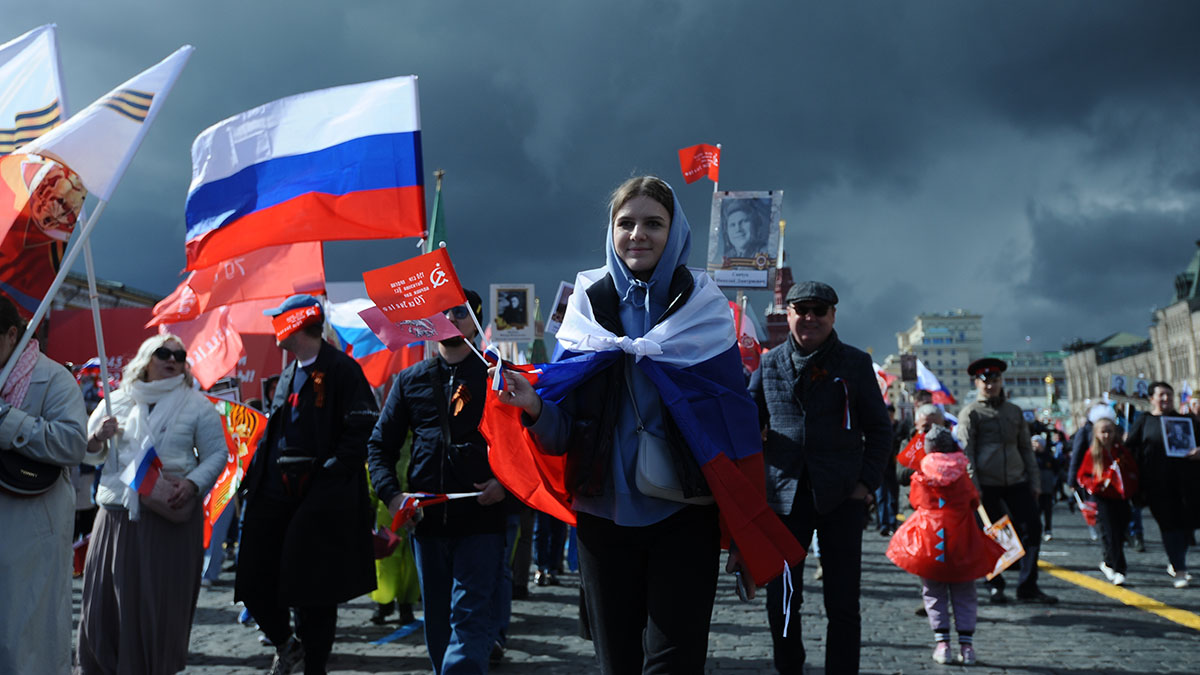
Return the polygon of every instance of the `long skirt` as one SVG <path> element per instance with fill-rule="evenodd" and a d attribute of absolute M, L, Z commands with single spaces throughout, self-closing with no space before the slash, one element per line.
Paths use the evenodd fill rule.
<path fill-rule="evenodd" d="M 203 550 L 202 510 L 197 507 L 190 521 L 174 524 L 143 507 L 138 521 L 130 521 L 126 510 L 101 508 L 94 525 L 84 569 L 84 583 L 78 640 L 77 671 L 85 675 L 165 674 L 183 671 L 186 663 L 192 621 L 199 593 Z"/>

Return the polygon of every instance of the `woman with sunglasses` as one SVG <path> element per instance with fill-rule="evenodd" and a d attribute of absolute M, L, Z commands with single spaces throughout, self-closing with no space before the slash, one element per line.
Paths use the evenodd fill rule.
<path fill-rule="evenodd" d="M 718 508 L 730 519 L 740 512 L 772 518 L 762 493 L 762 463 L 742 474 L 732 462 L 761 449 L 756 410 L 745 389 L 728 301 L 706 274 L 688 271 L 691 230 L 671 187 L 653 175 L 628 179 L 612 194 L 605 244 L 606 266 L 580 273 L 557 338 L 566 358 L 542 366 L 537 391 L 528 380 L 507 370 L 500 402 L 517 407 L 539 452 L 565 456 L 565 489 L 576 516 L 584 602 L 601 673 L 671 672 L 695 674 L 704 670 L 721 543 Z M 654 490 L 637 464 L 656 442 L 669 453 L 678 495 Z M 756 569 L 761 582 L 784 571 L 784 557 L 800 558 L 800 547 L 776 520 L 778 539 L 761 538 L 789 552 L 772 549 L 773 561 Z M 503 434 L 489 435 L 493 453 L 513 452 Z M 733 539 L 740 544 L 752 525 L 731 525 Z M 736 479 L 745 480 L 745 490 L 728 488 Z M 554 379 L 567 384 L 555 391 Z"/>
<path fill-rule="evenodd" d="M 84 583 L 76 662 L 81 673 L 172 673 L 185 669 L 191 623 L 199 592 L 203 547 L 201 499 L 214 483 L 226 461 L 227 451 L 220 418 L 213 405 L 193 387 L 182 342 L 171 334 L 160 334 L 146 340 L 124 370 L 122 385 L 110 394 L 111 416 L 102 403 L 89 418 L 86 463 L 102 466 L 96 500 L 99 506 L 84 567 Z M 151 495 L 144 496 L 121 480 L 123 473 L 145 447 L 151 447 L 162 466 Z"/>

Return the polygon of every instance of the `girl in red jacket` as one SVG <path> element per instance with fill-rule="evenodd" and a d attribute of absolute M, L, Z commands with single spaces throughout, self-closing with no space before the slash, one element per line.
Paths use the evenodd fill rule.
<path fill-rule="evenodd" d="M 976 521 L 975 511 L 979 505 L 978 493 L 967 473 L 968 461 L 947 429 L 935 426 L 925 435 L 926 456 L 921 460 L 920 469 L 911 479 L 910 500 L 916 512 L 903 523 L 891 539 L 886 555 L 895 565 L 922 578 L 922 596 L 936 644 L 932 659 L 939 664 L 951 661 L 950 644 L 951 605 L 960 645 L 958 661 L 968 665 L 975 663 L 973 636 L 976 624 L 977 602 L 974 581 L 992 571 L 1004 548 L 982 533 Z"/>

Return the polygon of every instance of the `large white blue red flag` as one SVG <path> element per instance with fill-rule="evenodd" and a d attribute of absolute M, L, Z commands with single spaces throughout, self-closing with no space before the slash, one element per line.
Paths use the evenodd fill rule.
<path fill-rule="evenodd" d="M 615 335 L 603 326 L 596 317 L 587 290 L 606 275 L 604 268 L 579 273 L 563 324 L 556 337 L 564 351 L 562 360 L 533 367 L 513 367 L 533 383 L 544 400 L 559 403 L 574 388 L 627 354 L 636 356 L 636 366 L 653 383 L 693 454 L 720 509 L 721 515 L 755 581 L 764 584 L 804 557 L 804 550 L 765 502 L 764 467 L 757 407 L 747 391 L 727 298 L 705 273 L 695 276 L 696 285 L 687 303 L 639 338 Z M 566 457 L 542 453 L 520 420 L 520 409 L 499 402 L 496 392 L 489 392 L 480 429 L 489 443 L 489 462 L 498 480 L 517 498 L 568 523 L 575 521 L 566 482 Z"/>
<path fill-rule="evenodd" d="M 406 76 L 309 92 L 274 101 L 220 122 L 199 134 L 192 147 L 193 175 L 185 209 L 187 269 L 199 269 L 261 247 L 294 242 L 422 236 L 426 234 L 417 76 Z"/>

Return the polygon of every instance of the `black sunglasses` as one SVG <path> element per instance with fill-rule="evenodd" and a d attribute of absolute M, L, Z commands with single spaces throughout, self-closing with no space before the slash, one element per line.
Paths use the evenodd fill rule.
<path fill-rule="evenodd" d="M 181 349 L 177 350 L 171 350 L 165 347 L 158 347 L 153 353 L 154 356 L 163 361 L 168 361 L 174 358 L 176 362 L 183 363 L 186 361 L 187 354 L 186 350 Z"/>
<path fill-rule="evenodd" d="M 469 314 L 469 310 L 463 306 L 455 306 L 445 311 L 454 318 L 460 320 L 468 318 Z"/>
<path fill-rule="evenodd" d="M 825 317 L 829 310 L 829 305 L 821 304 L 791 304 L 793 310 L 800 316 L 807 314 L 811 314 L 815 317 Z"/>

